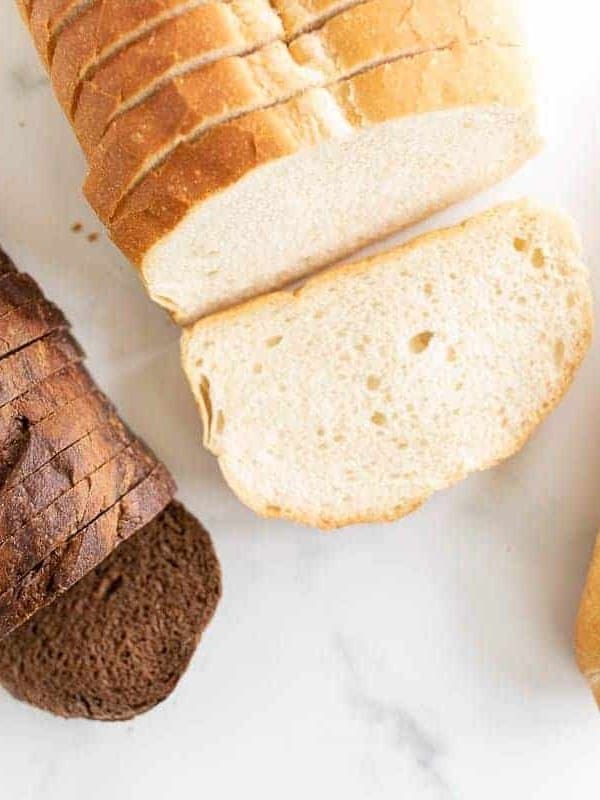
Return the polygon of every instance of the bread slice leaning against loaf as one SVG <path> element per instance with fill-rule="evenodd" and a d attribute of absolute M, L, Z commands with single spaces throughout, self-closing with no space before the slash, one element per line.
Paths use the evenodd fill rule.
<path fill-rule="evenodd" d="M 600 535 L 596 542 L 577 616 L 575 638 L 575 649 L 578 666 L 586 679 L 597 703 L 600 707 Z"/>
<path fill-rule="evenodd" d="M 255 112 L 210 129 L 196 141 L 181 144 L 163 164 L 152 170 L 125 198 L 110 230 L 113 239 L 138 267 L 152 298 L 171 311 L 178 323 L 187 324 L 209 313 L 300 278 L 367 243 L 468 196 L 510 174 L 538 150 L 539 142 L 531 91 L 529 62 L 521 49 L 484 44 L 473 46 L 459 45 L 385 64 L 326 89 L 311 90 L 285 104 Z"/>
<path fill-rule="evenodd" d="M 586 351 L 591 336 L 592 311 L 588 272 L 580 262 L 579 244 L 567 219 L 524 202 L 500 207 L 452 229 L 428 235 L 375 258 L 328 271 L 297 291 L 275 293 L 199 322 L 182 335 L 183 365 L 203 416 L 205 445 L 217 456 L 225 478 L 242 501 L 262 515 L 285 518 L 324 528 L 399 518 L 417 507 L 436 491 L 450 486 L 472 472 L 493 466 L 517 451 L 562 397 Z"/>
<path fill-rule="evenodd" d="M 126 720 L 152 708 L 171 693 L 185 671 L 204 631 L 213 616 L 221 594 L 220 567 L 209 536 L 197 520 L 178 503 L 173 502 L 158 517 L 119 548 L 69 592 L 0 644 L 0 683 L 17 698 L 63 717 L 79 717 L 101 720 Z"/>
<path fill-rule="evenodd" d="M 108 129 L 93 153 L 84 192 L 105 224 L 117 215 L 120 202 L 128 190 L 181 143 L 195 138 L 212 126 L 253 111 L 283 102 L 309 88 L 325 87 L 375 66 L 417 53 L 438 50 L 460 42 L 467 44 L 488 41 L 509 46 L 517 45 L 521 37 L 515 19 L 506 10 L 505 0 L 471 0 L 467 3 L 450 0 L 372 0 L 333 18 L 315 32 L 302 36 L 289 45 L 279 41 L 245 56 L 227 58 L 182 75 L 165 84 L 149 99 L 117 117 Z"/>

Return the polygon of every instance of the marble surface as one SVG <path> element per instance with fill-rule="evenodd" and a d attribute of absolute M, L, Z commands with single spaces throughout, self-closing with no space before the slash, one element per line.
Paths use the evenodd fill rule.
<path fill-rule="evenodd" d="M 175 472 L 183 498 L 211 529 L 223 563 L 226 592 L 220 611 L 180 689 L 170 701 L 136 722 L 115 726 L 56 720 L 0 695 L 0 798 L 5 800 L 195 797 L 322 798 L 418 800 L 528 798 L 560 799 L 597 796 L 600 779 L 600 718 L 573 661 L 571 638 L 578 599 L 600 516 L 600 354 L 595 346 L 565 402 L 517 458 L 436 497 L 419 512 L 395 525 L 361 527 L 330 535 L 257 519 L 226 490 L 213 460 L 201 449 L 199 422 L 178 365 L 177 330 L 146 298 L 134 273 L 107 240 L 79 193 L 84 164 L 10 0 L 0 3 L 0 241 L 66 311 L 89 354 L 90 367 L 132 426 L 150 442 Z M 524 4 L 538 67 L 542 111 L 548 144 L 543 155 L 505 185 L 430 222 L 426 228 L 460 218 L 495 201 L 527 193 L 569 209 L 579 221 L 596 287 L 600 290 L 600 52 L 597 43 L 598 10 L 590 0 L 571 0 L 569 5 L 530 0 Z"/>

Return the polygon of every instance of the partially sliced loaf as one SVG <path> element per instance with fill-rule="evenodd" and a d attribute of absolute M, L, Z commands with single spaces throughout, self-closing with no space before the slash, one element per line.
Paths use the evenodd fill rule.
<path fill-rule="evenodd" d="M 575 649 L 578 666 L 588 682 L 598 705 L 600 706 L 600 535 L 596 542 L 579 609 L 576 623 L 575 642 Z"/>
<path fill-rule="evenodd" d="M 115 415 L 105 423 L 60 452 L 46 463 L 12 488 L 2 494 L 0 505 L 0 544 L 9 538 L 17 529 L 22 527 L 33 517 L 46 509 L 67 491 L 87 478 L 109 461 L 117 456 L 136 441 L 135 437 Z"/>
<path fill-rule="evenodd" d="M 529 62 L 521 49 L 485 44 L 474 46 L 462 45 L 385 64 L 325 90 L 311 90 L 284 104 L 252 113 L 213 128 L 191 143 L 182 143 L 163 164 L 151 171 L 126 197 L 110 230 L 112 238 L 139 268 L 151 296 L 184 325 L 211 312 L 299 278 L 374 239 L 424 217 L 507 176 L 538 150 L 539 142 L 532 102 Z"/>
<path fill-rule="evenodd" d="M 177 503 L 172 503 L 164 512 L 117 550 L 69 592 L 0 644 L 0 683 L 17 698 L 60 716 L 105 720 L 125 720 L 144 712 L 161 702 L 171 693 L 186 669 L 202 634 L 213 616 L 221 595 L 221 575 L 218 560 L 208 534 L 196 519 Z"/>
<path fill-rule="evenodd" d="M 172 500 L 175 490 L 175 483 L 164 466 L 158 465 L 148 477 L 120 501 L 63 545 L 53 551 L 51 555 L 8 591 L 0 595 L 0 639 L 25 623 L 33 614 L 49 605 L 73 586 L 89 572 L 104 561 L 116 547 L 154 519 Z"/>
<path fill-rule="evenodd" d="M 126 449 L 75 484 L 60 496 L 57 500 L 37 514 L 29 518 L 24 525 L 15 529 L 0 544 L 0 594 L 7 591 L 55 550 L 70 540 L 82 528 L 88 525 L 101 514 L 107 511 L 146 478 L 158 464 L 155 457 L 141 442 L 136 441 Z"/>
<path fill-rule="evenodd" d="M 519 40 L 518 26 L 506 9 L 505 0 L 472 0 L 466 7 L 452 0 L 372 0 L 335 17 L 315 32 L 302 36 L 290 45 L 277 42 L 245 56 L 224 59 L 178 77 L 166 84 L 154 95 L 114 120 L 93 155 L 84 190 L 93 207 L 105 222 L 110 221 L 118 209 L 118 204 L 128 190 L 181 143 L 197 137 L 209 127 L 252 111 L 286 101 L 308 88 L 326 86 L 385 62 L 422 52 L 448 47 L 459 42 L 493 40 L 498 44 L 515 45 Z M 97 138 L 88 143 L 95 148 Z"/>
<path fill-rule="evenodd" d="M 280 20 L 268 0 L 237 0 L 228 4 L 216 0 L 203 4 L 170 20 L 154 29 L 146 36 L 92 70 L 79 88 L 73 117 L 74 129 L 86 155 L 90 156 L 113 117 L 125 111 L 147 97 L 160 81 L 222 58 L 249 52 L 283 37 L 284 33 Z"/>
<path fill-rule="evenodd" d="M 328 271 L 295 292 L 276 293 L 197 323 L 183 335 L 183 365 L 203 415 L 205 444 L 217 456 L 224 475 L 238 496 L 258 513 L 327 528 L 358 522 L 396 519 L 414 509 L 434 492 L 452 485 L 472 472 L 492 466 L 516 452 L 562 397 L 586 351 L 591 336 L 592 308 L 588 272 L 580 261 L 580 247 L 568 220 L 524 202 L 500 207 L 449 230 L 422 237 L 405 246 L 363 262 Z"/>

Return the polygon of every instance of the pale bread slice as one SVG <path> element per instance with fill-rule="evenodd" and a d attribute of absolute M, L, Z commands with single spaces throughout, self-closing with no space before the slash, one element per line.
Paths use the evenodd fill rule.
<path fill-rule="evenodd" d="M 115 242 L 138 267 L 151 296 L 182 324 L 302 277 L 369 242 L 489 186 L 514 171 L 540 148 L 533 105 L 529 62 L 522 49 L 484 44 L 475 46 L 461 45 L 388 63 L 326 89 L 313 89 L 286 103 L 214 127 L 193 142 L 181 143 L 164 163 L 150 172 L 125 198 L 109 231 Z"/>
<path fill-rule="evenodd" d="M 203 415 L 205 445 L 217 456 L 224 475 L 239 498 L 258 513 L 330 529 L 354 523 L 397 519 L 422 504 L 432 493 L 450 486 L 474 471 L 491 467 L 516 452 L 563 396 L 588 347 L 592 326 L 592 305 L 588 272 L 580 261 L 580 247 L 568 219 L 523 202 L 502 206 L 454 228 L 428 235 L 372 259 L 330 270 L 296 291 L 272 294 L 197 323 L 182 336 L 183 365 Z"/>
<path fill-rule="evenodd" d="M 478 43 L 488 39 L 499 44 L 516 45 L 520 40 L 520 32 L 514 16 L 507 11 L 505 0 L 422 0 L 372 0 L 334 17 L 322 27 L 297 39 L 289 45 L 279 41 L 245 56 L 226 58 L 180 76 L 162 85 L 155 94 L 121 114 L 113 121 L 99 144 L 96 135 L 87 140 L 92 163 L 83 190 L 103 222 L 110 222 L 127 191 L 181 143 L 196 138 L 210 127 L 252 111 L 286 101 L 308 88 L 327 86 L 378 65 L 417 53 L 448 47 L 458 42 Z M 128 92 L 119 79 L 113 83 L 114 105 Z M 98 102 L 90 107 L 90 115 L 99 121 Z M 140 70 L 132 70 L 132 74 L 139 76 Z"/>

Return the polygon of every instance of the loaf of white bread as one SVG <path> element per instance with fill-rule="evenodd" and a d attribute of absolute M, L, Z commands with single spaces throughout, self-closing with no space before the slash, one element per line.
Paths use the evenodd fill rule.
<path fill-rule="evenodd" d="M 539 147 L 528 60 L 510 0 L 217 0 L 24 0 L 20 4 L 57 95 L 90 161 L 84 191 L 116 242 L 138 268 L 151 296 L 183 324 L 301 278 L 367 243 L 472 194 L 512 173 Z"/>
<path fill-rule="evenodd" d="M 522 202 L 500 207 L 451 229 L 431 234 L 372 259 L 332 269 L 297 290 L 274 293 L 200 321 L 183 335 L 183 365 L 202 413 L 205 445 L 217 456 L 225 478 L 241 500 L 262 515 L 285 518 L 325 528 L 369 521 L 390 520 L 412 511 L 436 491 L 450 486 L 472 472 L 490 467 L 516 452 L 563 396 L 589 344 L 592 327 L 592 305 L 588 273 L 580 260 L 580 248 L 570 223 L 560 215 Z"/>

